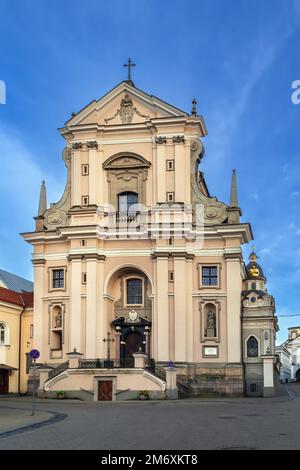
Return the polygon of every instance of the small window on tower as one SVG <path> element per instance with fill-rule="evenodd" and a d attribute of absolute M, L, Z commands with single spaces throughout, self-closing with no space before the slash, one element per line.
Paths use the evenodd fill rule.
<path fill-rule="evenodd" d="M 253 336 L 250 336 L 247 341 L 247 357 L 258 357 L 258 343 L 257 339 Z"/>
<path fill-rule="evenodd" d="M 169 271 L 169 282 L 172 283 L 174 282 L 174 271 Z"/>
<path fill-rule="evenodd" d="M 89 165 L 87 164 L 83 164 L 82 167 L 82 175 L 88 175 L 89 173 Z"/>
<path fill-rule="evenodd" d="M 82 284 L 86 284 L 87 282 L 87 275 L 84 271 L 84 273 L 82 273 Z"/>
<path fill-rule="evenodd" d="M 167 192 L 167 202 L 170 203 L 175 201 L 175 193 L 173 192 Z"/>
<path fill-rule="evenodd" d="M 172 171 L 174 170 L 175 164 L 174 160 L 167 160 L 167 171 Z"/>
<path fill-rule="evenodd" d="M 82 196 L 82 204 L 83 206 L 87 206 L 89 203 L 89 197 L 87 196 Z"/>

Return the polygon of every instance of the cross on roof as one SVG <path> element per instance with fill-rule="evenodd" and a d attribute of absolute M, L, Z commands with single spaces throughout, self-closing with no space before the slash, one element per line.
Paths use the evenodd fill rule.
<path fill-rule="evenodd" d="M 135 67 L 136 65 L 136 64 L 132 62 L 131 58 L 129 58 L 128 61 L 128 63 L 123 65 L 124 67 L 128 67 L 128 76 L 127 80 L 128 82 L 132 82 L 133 84 L 131 77 L 131 67 Z"/>

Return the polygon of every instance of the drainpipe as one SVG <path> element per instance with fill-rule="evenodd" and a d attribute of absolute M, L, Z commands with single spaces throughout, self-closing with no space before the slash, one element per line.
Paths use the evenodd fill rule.
<path fill-rule="evenodd" d="M 23 308 L 20 314 L 19 321 L 19 346 L 18 365 L 19 370 L 18 379 L 18 393 L 20 396 L 21 384 L 21 355 L 22 335 L 22 316 L 25 311 L 26 306 L 24 301 L 22 297 L 22 295 L 20 295 L 21 301 L 22 299 Z"/>

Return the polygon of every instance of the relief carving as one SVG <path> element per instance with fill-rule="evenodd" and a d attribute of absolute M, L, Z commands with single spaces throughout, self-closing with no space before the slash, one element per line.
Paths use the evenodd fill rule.
<path fill-rule="evenodd" d="M 204 155 L 204 148 L 200 140 L 196 140 L 191 143 L 191 200 L 193 205 L 203 204 L 204 208 L 204 224 L 220 224 L 227 220 L 227 207 L 225 203 L 218 201 L 216 197 L 211 197 L 208 192 L 204 192 L 203 186 L 200 183 L 203 177 L 202 173 L 199 170 L 200 162 Z M 200 219 L 197 223 L 201 223 Z"/>
<path fill-rule="evenodd" d="M 132 99 L 128 93 L 126 93 L 124 97 L 121 101 L 120 107 L 112 117 L 105 119 L 106 124 L 110 121 L 114 119 L 119 115 L 121 120 L 122 124 L 130 124 L 132 121 L 135 113 L 141 117 L 145 118 L 147 120 L 151 119 L 150 118 L 150 117 L 142 113 L 135 107 L 134 107 Z"/>
<path fill-rule="evenodd" d="M 165 144 L 167 140 L 166 137 L 158 136 L 160 137 L 156 137 L 155 140 L 155 142 L 158 144 Z"/>
<path fill-rule="evenodd" d="M 78 143 L 74 143 L 72 144 L 72 148 L 75 150 L 81 149 L 82 147 L 82 143 L 80 142 L 76 142 Z"/>
<path fill-rule="evenodd" d="M 174 143 L 184 143 L 185 141 L 185 140 L 184 136 L 177 135 L 179 136 L 173 136 L 172 138 Z"/>
<path fill-rule="evenodd" d="M 58 227 L 64 226 L 68 225 L 68 217 L 67 213 L 70 208 L 71 201 L 70 196 L 70 166 L 72 155 L 72 149 L 69 147 L 67 147 L 63 150 L 62 155 L 63 159 L 67 168 L 67 180 L 64 192 L 61 198 L 57 203 L 51 204 L 50 208 L 45 212 L 44 217 L 44 226 L 48 229 L 52 230 Z"/>
<path fill-rule="evenodd" d="M 95 148 L 97 149 L 98 148 L 98 144 L 97 141 L 89 141 L 86 143 L 88 148 L 90 149 Z"/>

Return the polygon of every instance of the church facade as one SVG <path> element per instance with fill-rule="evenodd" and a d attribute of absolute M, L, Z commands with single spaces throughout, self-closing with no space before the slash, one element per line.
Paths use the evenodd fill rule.
<path fill-rule="evenodd" d="M 240 221 L 241 211 L 238 203 L 236 175 L 233 171 L 229 204 L 225 203 L 210 195 L 201 166 L 204 150 L 203 140 L 207 134 L 203 117 L 197 114 L 195 99 L 190 114 L 136 88 L 129 77 L 99 100 L 94 101 L 70 118 L 60 132 L 67 143 L 62 156 L 67 169 L 67 183 L 60 201 L 47 207 L 45 182 L 42 186 L 35 231 L 21 234 L 33 248 L 34 284 L 34 347 L 40 351 L 40 364 L 49 369 L 42 379 L 40 389 L 46 391 L 63 389 L 75 392 L 83 389 L 93 394 L 96 379 L 104 382 L 123 374 L 124 382 L 112 381 L 111 397 L 116 398 L 121 389 L 138 392 L 137 374 L 133 374 L 136 357 L 144 358 L 140 365 L 148 374 L 166 381 L 166 369 L 176 370 L 176 383 L 172 385 L 184 394 L 195 395 L 208 392 L 232 395 L 268 395 L 274 392 L 274 362 L 276 323 L 274 299 L 265 292 L 265 278 L 254 254 L 248 266 L 243 263 L 242 246 L 253 239 L 250 224 Z M 71 362 L 80 373 L 73 375 L 70 383 L 65 382 Z"/>

